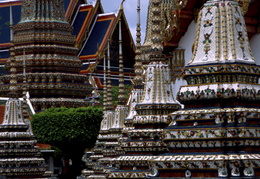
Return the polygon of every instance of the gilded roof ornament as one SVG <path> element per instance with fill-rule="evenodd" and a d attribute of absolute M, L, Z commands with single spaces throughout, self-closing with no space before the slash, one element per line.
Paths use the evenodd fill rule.
<path fill-rule="evenodd" d="M 185 8 L 188 2 L 188 0 L 174 0 L 174 7 L 177 9 L 181 9 Z"/>
<path fill-rule="evenodd" d="M 247 13 L 249 6 L 251 2 L 251 0 L 238 0 L 236 1 L 240 4 L 243 14 L 245 15 Z"/>
<path fill-rule="evenodd" d="M 124 5 L 125 0 L 122 0 L 121 4 L 120 5 L 120 10 L 123 10 L 124 8 L 123 3 Z"/>
<path fill-rule="evenodd" d="M 174 4 L 169 4 L 169 3 L 164 6 L 168 6 L 165 11 L 165 22 L 164 20 L 165 27 L 164 37 L 164 41 L 168 41 L 172 39 L 174 35 L 175 35 L 179 32 L 180 28 L 179 23 L 180 25 L 180 20 L 179 22 L 181 10 L 187 6 L 188 0 L 174 0 L 173 3 Z"/>

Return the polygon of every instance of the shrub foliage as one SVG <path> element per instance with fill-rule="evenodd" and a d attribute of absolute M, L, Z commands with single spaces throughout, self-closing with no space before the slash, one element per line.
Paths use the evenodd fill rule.
<path fill-rule="evenodd" d="M 91 107 L 71 108 L 67 108 L 63 107 L 59 108 L 52 108 L 48 109 L 43 112 L 33 115 L 32 120 L 32 126 L 34 134 L 38 142 L 42 143 L 46 143 L 55 146 L 59 148 L 65 152 L 71 145 L 75 146 L 73 148 L 77 146 L 83 146 L 84 149 L 88 148 L 92 148 L 95 143 L 100 127 L 100 123 L 103 117 L 102 109 L 98 107 L 94 107 L 90 106 Z"/>
<path fill-rule="evenodd" d="M 67 158 L 72 159 L 73 163 L 72 169 L 75 176 L 80 174 L 82 163 L 81 159 L 83 155 L 86 148 L 92 148 L 94 145 L 100 128 L 100 124 L 103 117 L 103 113 L 102 108 L 98 107 L 91 107 L 71 108 L 67 108 L 63 107 L 59 108 L 52 108 L 48 109 L 43 112 L 36 114 L 32 116 L 32 126 L 33 132 L 36 138 L 39 143 L 47 143 L 60 150 L 63 156 Z"/>

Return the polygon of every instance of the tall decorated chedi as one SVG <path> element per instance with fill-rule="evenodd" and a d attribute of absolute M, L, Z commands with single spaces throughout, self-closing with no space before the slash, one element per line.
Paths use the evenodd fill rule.
<path fill-rule="evenodd" d="M 128 107 L 126 105 L 126 100 L 124 87 L 123 60 L 123 55 L 122 42 L 123 40 L 122 35 L 122 31 L 121 18 L 123 18 L 123 1 L 122 1 L 118 14 L 117 14 L 119 22 L 117 27 L 119 33 L 118 35 L 119 39 L 111 39 L 110 41 L 117 40 L 115 41 L 119 41 L 119 89 L 118 104 L 115 110 L 112 99 L 111 73 L 110 62 L 111 58 L 110 49 L 110 42 L 108 43 L 107 52 L 106 56 L 107 58 L 107 68 L 106 65 L 106 57 L 104 59 L 104 72 L 105 70 L 104 79 L 104 103 L 103 101 L 104 114 L 99 133 L 93 152 L 89 153 L 91 154 L 85 161 L 88 168 L 82 172 L 83 176 L 89 179 L 105 179 L 110 171 L 116 169 L 111 166 L 112 160 L 116 157 L 123 154 L 123 150 L 121 148 L 119 144 L 119 140 L 122 136 L 122 130 L 124 127 L 124 120 L 127 115 L 128 111 Z"/>
<path fill-rule="evenodd" d="M 50 173 L 46 172 L 47 168 L 48 168 L 44 160 L 41 156 L 40 149 L 36 145 L 36 141 L 34 136 L 30 129 L 30 125 L 26 122 L 22 112 L 23 106 L 23 102 L 16 97 L 15 93 L 13 93 L 9 99 L 6 103 L 4 119 L 3 123 L 0 126 L 0 151 L 1 149 L 0 158 L 0 176 L 5 176 L 8 178 L 38 178 L 49 177 Z M 11 92 L 16 92 L 12 90 L 16 88 L 12 88 Z M 14 79 L 9 80 L 14 82 Z"/>
<path fill-rule="evenodd" d="M 116 151 L 111 151 L 109 148 L 113 146 L 113 143 L 112 145 L 108 145 L 108 143 L 113 141 L 117 141 L 117 138 L 121 136 L 119 135 L 110 135 L 110 133 L 109 129 L 111 128 L 115 113 L 112 101 L 111 81 L 110 56 L 110 42 L 108 42 L 107 59 L 104 57 L 104 77 L 103 100 L 103 119 L 101 122 L 99 134 L 96 141 L 93 151 L 87 151 L 83 157 L 83 161 L 84 161 L 87 168 L 82 171 L 82 176 L 87 178 L 90 179 L 105 179 L 108 172 L 104 169 L 108 167 L 108 166 L 110 162 L 107 163 L 108 158 L 106 158 L 106 155 L 108 155 Z M 106 62 L 108 63 L 106 67 Z"/>
<path fill-rule="evenodd" d="M 141 11 L 140 0 L 137 0 L 137 18 L 136 37 L 136 47 L 135 54 L 136 52 L 134 68 L 135 76 L 133 80 L 132 81 L 133 88 L 129 96 L 128 102 L 129 107 L 128 111 L 129 111 L 127 116 L 124 120 L 124 127 L 122 131 L 122 135 L 120 140 L 122 140 L 127 137 L 127 131 L 130 129 L 134 129 L 133 124 L 133 119 L 136 114 L 136 108 L 135 110 L 136 104 L 138 104 L 142 99 L 143 94 L 144 90 L 143 73 L 142 59 L 141 54 L 141 30 L 140 11 Z"/>
<path fill-rule="evenodd" d="M 23 59 L 26 58 L 27 78 L 28 90 L 30 94 L 31 101 L 36 110 L 43 110 L 50 107 L 58 107 L 62 106 L 71 107 L 77 107 L 86 105 L 84 98 L 89 94 L 92 89 L 88 81 L 88 77 L 79 74 L 82 64 L 76 55 L 78 50 L 75 46 L 75 37 L 71 35 L 72 29 L 69 23 L 66 21 L 63 6 L 63 0 L 56 0 L 48 1 L 42 0 L 38 1 L 24 0 L 22 3 L 21 18 L 19 23 L 14 28 L 14 48 L 17 73 L 18 83 L 22 83 L 23 79 L 22 75 Z M 8 90 L 10 74 L 2 77 L 1 81 L 7 86 L 3 93 Z M 22 91 L 22 86 L 18 85 L 18 91 Z M 7 65 L 10 66 L 10 59 Z M 25 56 L 22 52 L 25 51 Z"/>
<path fill-rule="evenodd" d="M 195 43 L 194 44 L 193 57 L 184 70 L 184 78 L 188 81 L 188 86 L 182 86 L 178 94 L 178 98 L 181 103 L 185 105 L 185 109 L 174 112 L 171 116 L 173 121 L 169 127 L 164 130 L 164 136 L 163 140 L 167 145 L 169 152 L 150 161 L 150 166 L 154 172 L 154 176 L 161 177 L 205 177 L 209 178 L 220 177 L 229 178 L 256 177 L 260 177 L 260 150 L 259 146 L 260 132 L 260 127 L 259 123 L 260 115 L 260 95 L 259 76 L 260 68 L 256 65 L 250 49 L 243 15 L 241 8 L 236 0 L 208 0 L 204 5 L 201 10 L 198 17 Z"/>
<path fill-rule="evenodd" d="M 150 52 L 150 62 L 147 66 L 146 73 L 145 71 L 144 91 L 142 99 L 135 107 L 137 113 L 133 118 L 132 125 L 134 126 L 128 130 L 126 136 L 121 143 L 121 146 L 126 154 L 114 159 L 113 164 L 118 168 L 109 174 L 108 178 L 144 178 L 151 173 L 148 164 L 148 160 L 152 159 L 162 153 L 167 151 L 167 146 L 162 141 L 162 136 L 163 128 L 167 127 L 171 121 L 168 114 L 180 109 L 180 105 L 175 101 L 172 93 L 169 67 L 162 52 L 163 50 L 161 30 L 161 21 L 160 6 L 161 0 L 152 0 L 150 2 L 153 7 L 153 17 L 152 21 L 153 25 L 152 36 L 153 37 Z"/>
<path fill-rule="evenodd" d="M 135 72 L 135 76 L 132 82 L 133 84 L 133 88 L 130 95 L 129 112 L 128 116 L 125 118 L 124 123 L 126 128 L 132 127 L 133 118 L 136 114 L 136 112 L 135 108 L 136 104 L 140 102 L 143 94 L 144 89 L 143 76 L 142 62 L 141 53 L 141 31 L 140 12 L 141 11 L 140 4 L 140 0 L 137 0 L 137 18 L 136 37 L 136 49 L 135 54 L 136 52 L 134 70 Z"/>
<path fill-rule="evenodd" d="M 36 141 L 34 136 L 30 128 L 30 123 L 25 119 L 24 110 L 25 109 L 22 101 L 17 98 L 22 95 L 18 91 L 17 77 L 16 72 L 15 52 L 13 42 L 13 34 L 12 11 L 12 7 L 10 7 L 10 18 L 11 34 L 10 63 L 10 84 L 8 96 L 10 97 L 6 103 L 4 118 L 3 122 L 0 126 L 0 176 L 3 176 L 7 178 L 40 178 L 49 177 L 47 170 L 47 166 L 44 160 L 40 155 L 40 150 L 36 145 Z"/>
<path fill-rule="evenodd" d="M 119 89 L 118 102 L 117 106 L 115 110 L 115 118 L 113 122 L 113 125 L 111 129 L 112 130 L 118 131 L 119 130 L 121 134 L 121 131 L 124 126 L 124 119 L 127 117 L 128 113 L 128 108 L 126 105 L 126 99 L 127 101 L 125 94 L 124 75 L 123 57 L 122 40 L 122 30 L 121 19 L 119 19 Z M 122 3 L 120 8 L 123 10 L 123 5 Z"/>

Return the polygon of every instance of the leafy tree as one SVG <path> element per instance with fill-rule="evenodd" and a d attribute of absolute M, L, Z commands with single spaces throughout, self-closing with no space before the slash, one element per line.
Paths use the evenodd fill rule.
<path fill-rule="evenodd" d="M 112 101 L 115 106 L 116 106 L 118 102 L 119 90 L 119 86 L 112 86 L 111 90 L 112 94 Z M 127 100 L 129 96 L 129 94 L 131 91 L 133 87 L 132 85 L 125 85 L 125 96 Z M 99 102 L 102 107 L 103 103 L 103 90 L 101 93 L 101 99 L 100 97 Z"/>
<path fill-rule="evenodd" d="M 70 171 L 65 178 L 69 178 L 71 179 L 76 176 L 80 175 L 83 163 L 82 163 L 81 159 L 83 155 L 86 148 L 92 148 L 94 145 L 100 128 L 100 124 L 103 117 L 102 109 L 98 107 L 91 107 L 71 108 L 67 108 L 63 107 L 59 108 L 52 108 L 48 109 L 43 112 L 36 114 L 32 116 L 32 126 L 34 134 L 36 138 L 39 143 L 46 143 L 51 145 L 59 149 L 62 153 L 64 158 L 71 159 L 72 161 L 72 165 Z M 71 173 L 75 174 L 72 177 Z"/>

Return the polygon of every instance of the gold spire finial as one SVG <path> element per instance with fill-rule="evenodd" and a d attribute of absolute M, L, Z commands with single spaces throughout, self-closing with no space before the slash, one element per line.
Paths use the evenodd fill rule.
<path fill-rule="evenodd" d="M 245 15 L 247 13 L 251 0 L 238 0 L 236 1 L 240 4 L 243 14 Z"/>
<path fill-rule="evenodd" d="M 123 10 L 124 9 L 123 5 L 125 1 L 126 0 L 122 0 L 121 4 L 120 5 L 120 10 Z"/>

